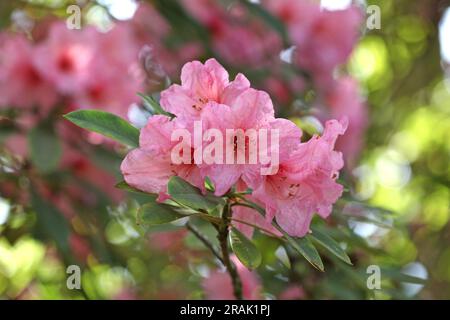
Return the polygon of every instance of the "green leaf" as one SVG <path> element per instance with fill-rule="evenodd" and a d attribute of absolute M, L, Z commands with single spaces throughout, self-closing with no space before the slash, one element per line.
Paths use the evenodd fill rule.
<path fill-rule="evenodd" d="M 206 177 L 204 183 L 205 189 L 211 192 L 214 192 L 215 191 L 215 187 L 213 183 L 209 177 Z"/>
<path fill-rule="evenodd" d="M 137 193 L 149 194 L 151 193 L 147 193 L 131 186 L 125 181 L 119 181 L 115 186 L 115 188 L 130 192 Z M 153 195 L 152 193 L 151 195 Z"/>
<path fill-rule="evenodd" d="M 381 270 L 381 274 L 387 276 L 387 277 L 397 281 L 415 284 L 420 284 L 424 285 L 427 283 L 427 279 L 420 278 L 415 276 L 412 276 L 403 272 L 399 270 L 388 268 L 382 268 Z"/>
<path fill-rule="evenodd" d="M 243 265 L 250 269 L 254 269 L 258 267 L 261 263 L 262 258 L 261 254 L 254 244 L 244 235 L 241 232 L 234 228 L 230 230 L 229 236 L 231 248 Z"/>
<path fill-rule="evenodd" d="M 312 238 L 330 252 L 346 263 L 352 265 L 351 261 L 347 254 L 346 253 L 340 246 L 336 241 L 327 235 L 321 232 L 316 228 L 312 228 L 313 233 L 310 237 Z"/>
<path fill-rule="evenodd" d="M 208 211 L 213 209 L 220 205 L 224 205 L 224 199 L 215 196 L 211 194 L 203 195 L 201 191 L 197 188 L 193 186 L 178 176 L 174 176 L 169 180 L 168 187 L 168 192 L 171 197 L 175 202 L 193 209 L 200 210 L 204 210 Z"/>
<path fill-rule="evenodd" d="M 147 108 L 149 108 L 152 113 L 155 114 L 169 116 L 170 118 L 174 118 L 176 116 L 164 110 L 161 106 L 153 97 L 139 93 L 138 94 L 143 100 L 143 101 Z"/>
<path fill-rule="evenodd" d="M 41 124 L 31 130 L 28 135 L 28 140 L 30 152 L 30 157 L 33 164 L 41 173 L 49 173 L 57 168 L 62 154 L 62 149 L 60 141 L 54 132 L 52 128 Z"/>
<path fill-rule="evenodd" d="M 64 117 L 76 125 L 82 128 L 99 133 L 123 144 L 135 148 L 139 146 L 139 130 L 123 119 L 113 114 L 107 112 L 96 110 L 78 110 L 65 115 Z"/>
<path fill-rule="evenodd" d="M 317 250 L 314 246 L 306 237 L 302 238 L 295 239 L 289 235 L 280 227 L 276 225 L 277 229 L 282 233 L 284 237 L 291 246 L 297 251 L 312 265 L 320 271 L 324 271 L 323 263 Z"/>
<path fill-rule="evenodd" d="M 323 263 L 319 254 L 317 250 L 313 244 L 312 244 L 308 238 L 304 237 L 294 240 L 297 245 L 297 247 L 293 247 L 296 249 L 315 267 L 321 271 L 324 271 L 324 268 Z"/>
<path fill-rule="evenodd" d="M 37 187 L 33 186 L 31 188 L 31 203 L 37 217 L 37 227 L 38 236 L 43 239 L 53 241 L 61 252 L 67 256 L 70 256 L 69 247 L 70 226 L 62 213 L 57 210 L 51 203 L 44 201 L 42 196 L 35 191 Z"/>
<path fill-rule="evenodd" d="M 139 225 L 142 223 L 146 225 L 151 226 L 163 224 L 171 222 L 187 216 L 177 212 L 170 206 L 163 204 L 158 203 L 154 203 L 148 203 L 140 207 L 138 211 L 137 221 Z"/>

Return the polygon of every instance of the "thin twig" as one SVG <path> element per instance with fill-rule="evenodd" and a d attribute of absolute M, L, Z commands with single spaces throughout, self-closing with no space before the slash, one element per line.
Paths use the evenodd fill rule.
<path fill-rule="evenodd" d="M 270 231 L 269 230 L 256 225 L 239 219 L 233 218 L 231 218 L 231 220 L 236 222 L 250 226 L 256 229 L 258 229 L 274 237 L 278 238 L 280 236 Z"/>
<path fill-rule="evenodd" d="M 207 238 L 194 226 L 190 223 L 188 222 L 186 225 L 188 230 L 192 232 L 194 236 L 195 236 L 207 247 L 222 264 L 225 265 L 225 264 L 220 254 L 216 249 L 212 243 L 211 244 Z"/>

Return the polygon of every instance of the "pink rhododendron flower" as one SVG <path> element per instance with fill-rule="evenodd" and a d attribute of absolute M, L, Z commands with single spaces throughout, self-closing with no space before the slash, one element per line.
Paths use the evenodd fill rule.
<path fill-rule="evenodd" d="M 216 1 L 210 0 L 185 0 L 183 4 L 187 11 L 210 31 L 213 49 L 228 63 L 233 65 L 242 66 L 260 67 L 266 65 L 278 55 L 282 48 L 282 42 L 280 37 L 275 31 L 268 28 L 258 19 L 252 19 L 252 16 L 245 7 L 235 2 L 230 8 L 226 8 Z"/>
<path fill-rule="evenodd" d="M 339 118 L 346 116 L 349 120 L 348 128 L 345 134 L 339 138 L 336 145 L 336 149 L 342 151 L 348 167 L 352 167 L 359 154 L 363 144 L 364 132 L 368 123 L 367 107 L 362 98 L 359 91 L 360 89 L 356 80 L 349 77 L 345 77 L 336 81 L 335 85 L 331 88 L 326 97 L 326 101 L 329 108 L 329 113 L 331 118 Z"/>
<path fill-rule="evenodd" d="M 39 112 L 45 112 L 56 103 L 58 96 L 51 83 L 47 81 L 43 75 L 38 69 L 33 58 L 35 51 L 27 39 L 21 36 L 3 35 L 4 38 L 0 46 L 0 99 L 5 100 L 0 102 L 0 107 L 12 106 L 28 108 L 35 107 L 40 107 L 44 109 Z"/>
<path fill-rule="evenodd" d="M 316 83 L 322 87 L 326 87 L 332 79 L 332 75 L 334 68 L 346 62 L 359 36 L 359 29 L 363 20 L 363 14 L 361 10 L 355 6 L 342 10 L 331 11 L 321 9 L 319 3 L 308 0 L 300 0 L 296 1 L 288 0 L 266 0 L 262 3 L 268 10 L 280 18 L 286 24 L 291 41 L 296 47 L 296 51 L 294 59 L 299 66 L 313 73 Z"/>
<path fill-rule="evenodd" d="M 275 121 L 273 117 L 273 107 L 269 97 L 266 93 L 252 89 L 248 89 L 236 98 L 232 105 L 218 104 L 213 102 L 206 105 L 201 118 L 205 130 L 210 129 L 216 129 L 220 131 L 225 138 L 223 154 L 226 154 L 227 150 L 233 150 L 238 152 L 236 144 L 236 136 L 231 136 L 227 137 L 226 132 L 229 129 L 245 131 L 251 129 L 257 130 L 270 127 L 270 120 Z M 241 177 L 244 181 L 254 179 L 255 174 L 259 174 L 257 164 L 249 164 L 249 145 L 253 141 L 245 141 L 245 164 L 219 164 L 201 165 L 203 177 L 208 176 L 214 184 L 216 189 L 216 195 L 222 195 L 228 191 Z"/>
<path fill-rule="evenodd" d="M 331 212 L 332 205 L 341 195 L 343 187 L 335 182 L 338 172 L 343 166 L 342 154 L 333 150 L 337 137 L 344 133 L 347 125 L 346 121 L 340 122 L 333 120 L 327 122 L 324 133 L 321 137 L 315 136 L 307 142 L 299 144 L 296 149 L 287 156 L 280 156 L 280 167 L 277 174 L 265 177 L 261 185 L 254 189 L 253 196 L 266 205 L 266 218 L 270 221 L 274 216 L 280 226 L 291 235 L 302 237 L 308 232 L 311 219 L 316 212 L 322 217 L 326 218 Z"/>
<path fill-rule="evenodd" d="M 64 23 L 54 23 L 51 27 L 48 37 L 38 45 L 34 57 L 39 71 L 60 90 L 66 94 L 70 94 L 78 92 L 82 86 L 92 75 L 89 70 L 89 66 L 95 54 L 95 48 L 93 45 L 97 40 L 97 32 L 92 28 L 85 28 L 82 30 L 69 30 Z"/>
<path fill-rule="evenodd" d="M 202 285 L 205 291 L 207 299 L 212 300 L 232 300 L 236 299 L 234 295 L 231 279 L 227 273 L 219 271 L 213 271 L 208 278 L 203 281 Z M 262 287 L 259 279 L 256 273 L 249 270 L 243 266 L 235 256 L 230 257 L 237 268 L 237 271 L 242 283 L 242 290 L 243 298 L 247 300 L 257 300 L 262 299 L 261 291 Z"/>
<path fill-rule="evenodd" d="M 355 7 L 351 7 L 345 10 L 333 11 L 323 10 L 318 17 L 313 23 L 308 38 L 303 42 L 294 40 L 297 45 L 297 61 L 299 65 L 315 72 L 331 72 L 335 67 L 346 62 L 359 36 L 359 28 L 363 19 L 363 15 L 360 9 Z"/>
<path fill-rule="evenodd" d="M 178 141 L 171 141 L 171 134 L 175 129 L 180 127 L 180 120 L 175 120 L 171 121 L 169 117 L 157 115 L 150 118 L 147 125 L 141 130 L 140 137 L 140 147 L 129 153 L 122 163 L 121 170 L 125 180 L 128 184 L 134 187 L 147 192 L 159 194 L 161 202 L 167 197 L 167 184 L 170 177 L 177 175 L 188 181 L 194 185 L 201 187 L 203 183 L 200 172 L 197 166 L 193 164 L 173 164 L 171 158 L 171 151 Z"/>
<path fill-rule="evenodd" d="M 234 81 L 230 82 L 228 72 L 214 59 L 209 59 L 203 64 L 198 61 L 189 62 L 182 67 L 181 78 L 181 85 L 174 84 L 161 93 L 161 105 L 165 110 L 174 114 L 179 118 L 189 122 L 200 119 L 200 115 L 205 105 L 209 102 L 214 102 L 227 105 L 231 105 L 239 95 L 250 88 L 250 83 L 242 74 L 238 74 Z"/>

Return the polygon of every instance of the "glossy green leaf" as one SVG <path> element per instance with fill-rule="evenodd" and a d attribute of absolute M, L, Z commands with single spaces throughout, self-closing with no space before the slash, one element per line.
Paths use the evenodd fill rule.
<path fill-rule="evenodd" d="M 314 266 L 321 271 L 324 271 L 324 268 L 323 263 L 319 254 L 316 248 L 315 247 L 308 238 L 304 237 L 302 238 L 296 239 L 295 241 L 298 245 L 296 249 Z"/>
<path fill-rule="evenodd" d="M 224 204 L 224 200 L 211 194 L 203 195 L 201 191 L 197 188 L 193 186 L 178 176 L 174 176 L 169 180 L 168 187 L 168 192 L 171 197 L 175 202 L 193 209 L 200 210 L 205 210 L 207 211 L 215 209 L 218 206 Z"/>
<path fill-rule="evenodd" d="M 352 264 L 350 259 L 346 253 L 335 240 L 330 237 L 324 233 L 323 233 L 316 228 L 312 228 L 313 232 L 309 237 L 313 239 L 321 245 L 331 253 L 333 254 L 346 263 L 351 265 Z"/>
<path fill-rule="evenodd" d="M 139 144 L 139 130 L 120 117 L 107 112 L 96 110 L 78 110 L 65 115 L 66 116 L 63 117 L 80 127 L 103 135 L 128 146 L 136 148 Z"/>
<path fill-rule="evenodd" d="M 44 125 L 39 125 L 31 130 L 28 135 L 28 140 L 30 152 L 30 157 L 33 164 L 41 173 L 49 173 L 57 168 L 62 154 L 62 149 L 60 141 L 52 129 Z"/>
<path fill-rule="evenodd" d="M 294 238 L 289 235 L 282 229 L 278 226 L 276 226 L 279 231 L 282 232 L 284 237 L 290 245 L 306 259 L 312 265 L 320 271 L 324 271 L 323 263 L 317 250 L 314 246 L 306 237 L 302 238 Z"/>
<path fill-rule="evenodd" d="M 144 205 L 138 210 L 137 223 L 140 224 L 144 224 L 150 226 L 158 225 L 168 223 L 177 220 L 186 216 L 175 211 L 172 207 L 167 205 L 154 202 L 155 203 L 148 203 Z"/>
<path fill-rule="evenodd" d="M 237 258 L 241 261 L 243 265 L 250 269 L 254 269 L 258 267 L 261 263 L 262 258 L 261 254 L 254 244 L 248 238 L 235 228 L 230 229 L 229 237 L 232 251 L 236 254 Z"/>
<path fill-rule="evenodd" d="M 153 97 L 146 95 L 138 93 L 138 95 L 142 98 L 144 103 L 151 111 L 154 114 L 169 116 L 169 117 L 173 118 L 176 116 L 164 110 L 161 106 Z"/>
<path fill-rule="evenodd" d="M 69 256 L 69 243 L 70 227 L 64 215 L 52 204 L 44 200 L 42 196 L 35 191 L 34 185 L 31 189 L 31 203 L 32 207 L 36 213 L 38 230 L 37 231 L 40 238 L 47 240 L 54 241 L 56 246 L 66 255 Z"/>

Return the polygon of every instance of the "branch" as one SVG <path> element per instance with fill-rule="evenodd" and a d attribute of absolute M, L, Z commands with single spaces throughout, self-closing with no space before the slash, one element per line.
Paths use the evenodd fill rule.
<path fill-rule="evenodd" d="M 229 230 L 228 227 L 229 221 L 231 217 L 231 208 L 228 203 L 224 208 L 222 215 L 223 224 L 218 227 L 218 239 L 221 247 L 223 262 L 231 278 L 233 287 L 234 296 L 239 300 L 243 300 L 242 291 L 242 285 L 241 280 L 234 265 L 230 259 L 230 254 L 228 248 L 228 242 L 227 242 Z"/>
<path fill-rule="evenodd" d="M 212 243 L 210 243 L 208 239 L 194 226 L 188 222 L 186 225 L 188 230 L 192 232 L 194 236 L 202 242 L 213 254 L 221 263 L 225 265 L 225 264 L 220 254 L 216 249 Z"/>

